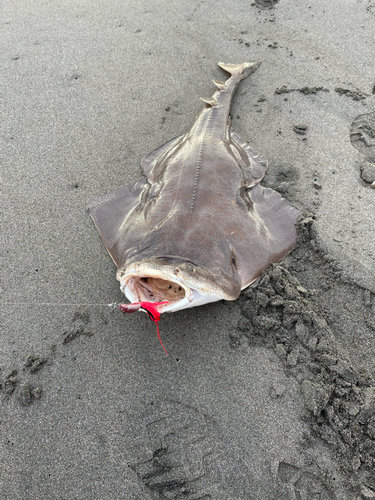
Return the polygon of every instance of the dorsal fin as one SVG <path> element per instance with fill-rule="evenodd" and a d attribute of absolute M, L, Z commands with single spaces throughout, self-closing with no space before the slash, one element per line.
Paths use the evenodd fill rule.
<path fill-rule="evenodd" d="M 200 98 L 202 101 L 210 105 L 211 106 L 216 106 L 218 103 L 216 99 L 212 98 Z"/>
<path fill-rule="evenodd" d="M 225 87 L 225 83 L 220 81 L 214 80 L 213 79 L 213 83 L 221 90 L 223 90 Z"/>

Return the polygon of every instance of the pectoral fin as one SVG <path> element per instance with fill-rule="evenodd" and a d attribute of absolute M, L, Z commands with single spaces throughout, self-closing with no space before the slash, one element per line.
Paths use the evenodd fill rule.
<path fill-rule="evenodd" d="M 106 247 L 116 266 L 119 266 L 119 262 L 125 250 L 124 245 L 119 245 L 119 230 L 131 211 L 141 202 L 142 193 L 149 184 L 146 179 L 142 177 L 109 193 L 97 196 L 89 200 L 87 207 L 89 213 Z"/>
<path fill-rule="evenodd" d="M 295 223 L 301 212 L 292 206 L 274 190 L 257 185 L 254 188 L 247 190 L 252 202 L 252 208 L 238 217 L 238 221 L 233 231 L 231 240 L 239 274 L 241 278 L 241 289 L 245 288 L 257 278 L 272 263 L 278 262 L 290 252 L 296 243 L 297 235 Z"/>

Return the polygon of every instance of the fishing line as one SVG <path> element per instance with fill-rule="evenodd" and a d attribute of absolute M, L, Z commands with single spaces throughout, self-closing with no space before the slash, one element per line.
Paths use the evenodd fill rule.
<path fill-rule="evenodd" d="M 27 302 L 20 301 L 18 302 L 12 302 L 0 303 L 0 305 L 8 305 L 12 306 L 16 305 L 21 306 L 38 306 L 42 305 L 51 306 L 76 306 L 74 307 L 81 306 L 104 306 L 112 308 L 118 308 L 120 304 L 121 303 L 113 303 L 109 304 L 101 303 L 61 303 L 55 302 L 51 303 L 37 302 L 39 303 Z"/>
<path fill-rule="evenodd" d="M 125 313 L 130 313 L 135 312 L 139 309 L 147 313 L 149 317 L 156 325 L 158 338 L 161 345 L 167 356 L 169 355 L 161 340 L 159 329 L 160 314 L 157 310 L 156 305 L 169 303 L 167 301 L 154 303 L 146 302 L 142 302 L 134 304 L 113 303 L 109 304 L 99 303 L 93 303 L 89 304 L 85 303 L 57 303 L 55 302 L 51 303 L 43 302 L 35 303 L 18 301 L 20 302 L 6 303 L 0 304 L 0 305 L 17 306 L 55 306 L 90 307 L 94 306 L 109 307 L 112 309 L 117 309 Z M 137 308 L 132 308 L 136 304 Z"/>

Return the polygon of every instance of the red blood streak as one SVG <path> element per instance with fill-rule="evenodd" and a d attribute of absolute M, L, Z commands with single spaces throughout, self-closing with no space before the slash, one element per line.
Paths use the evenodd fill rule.
<path fill-rule="evenodd" d="M 160 336 L 158 323 L 160 320 L 160 314 L 157 308 L 157 306 L 164 304 L 168 304 L 168 301 L 160 302 L 146 302 L 142 301 L 138 303 L 128 304 L 120 304 L 119 307 L 120 310 L 125 313 L 131 313 L 135 312 L 141 308 L 146 311 L 149 317 L 156 325 L 157 329 L 157 333 L 159 341 L 165 352 L 167 356 L 168 354 L 163 344 Z"/>

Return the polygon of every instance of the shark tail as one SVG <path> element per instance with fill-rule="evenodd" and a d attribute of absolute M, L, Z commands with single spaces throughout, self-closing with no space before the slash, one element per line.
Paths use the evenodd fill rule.
<path fill-rule="evenodd" d="M 229 73 L 233 76 L 239 76 L 241 80 L 245 78 L 251 74 L 256 71 L 256 69 L 260 66 L 261 62 L 244 63 L 236 65 L 237 64 L 227 64 L 220 62 L 218 64 L 221 68 Z"/>

